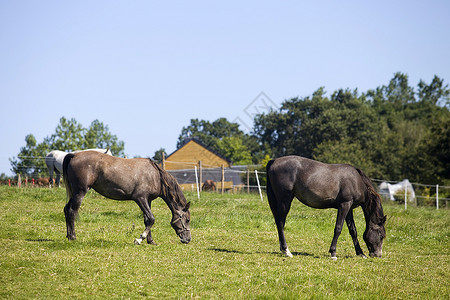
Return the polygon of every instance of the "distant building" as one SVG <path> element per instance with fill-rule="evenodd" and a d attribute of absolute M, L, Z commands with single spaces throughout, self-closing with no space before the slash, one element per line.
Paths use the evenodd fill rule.
<path fill-rule="evenodd" d="M 195 178 L 195 167 L 197 167 L 197 175 L 201 180 L 200 187 L 208 180 L 215 182 L 217 189 L 221 189 L 222 171 L 222 166 L 226 169 L 225 173 L 224 188 L 231 189 L 233 185 L 238 185 L 242 184 L 240 173 L 236 172 L 230 172 L 231 167 L 231 161 L 217 153 L 204 144 L 196 138 L 189 138 L 185 140 L 184 145 L 175 151 L 166 158 L 164 162 L 164 168 L 177 179 L 178 183 L 186 190 L 195 190 L 196 179 Z"/>
<path fill-rule="evenodd" d="M 231 161 L 224 157 L 220 155 L 202 143 L 202 142 L 195 138 L 189 138 L 185 140 L 184 145 L 178 149 L 168 156 L 165 160 L 165 169 L 168 170 L 193 169 L 196 164 L 198 166 L 200 160 L 203 168 L 221 168 L 223 164 L 225 168 L 231 167 Z"/>

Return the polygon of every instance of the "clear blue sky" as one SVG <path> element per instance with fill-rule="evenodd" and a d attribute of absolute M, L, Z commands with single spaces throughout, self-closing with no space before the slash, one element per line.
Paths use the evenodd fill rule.
<path fill-rule="evenodd" d="M 33 134 L 39 142 L 53 133 L 61 117 L 74 118 L 86 128 L 95 118 L 109 126 L 110 131 L 125 142 L 125 153 L 129 156 L 151 156 L 162 146 L 169 153 L 175 150 L 177 140 L 182 128 L 195 118 L 213 121 L 220 117 L 252 124 L 247 114 L 249 105 L 264 110 L 254 99 L 262 92 L 272 100 L 270 105 L 277 106 L 286 99 L 311 95 L 321 85 L 330 93 L 341 88 L 357 89 L 362 92 L 387 84 L 396 71 L 409 74 L 410 85 L 416 86 L 420 78 L 429 83 L 435 74 L 450 83 L 450 1 L 220 1 L 76 1 L 0 1 L 0 173 L 11 174 L 8 158 L 17 156 L 27 134 Z"/>

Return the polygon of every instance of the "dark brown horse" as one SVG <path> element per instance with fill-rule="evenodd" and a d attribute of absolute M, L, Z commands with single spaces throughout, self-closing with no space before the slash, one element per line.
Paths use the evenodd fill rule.
<path fill-rule="evenodd" d="M 216 189 L 216 185 L 214 181 L 212 180 L 206 180 L 203 185 L 202 187 L 202 191 L 215 191 Z"/>
<path fill-rule="evenodd" d="M 284 234 L 285 221 L 294 197 L 306 205 L 316 209 L 334 208 L 338 210 L 333 239 L 329 250 L 332 258 L 336 260 L 336 245 L 345 220 L 352 238 L 357 255 L 365 257 L 357 238 L 357 233 L 353 215 L 353 208 L 361 206 L 366 220 L 366 228 L 363 236 L 371 257 L 381 257 L 383 240 L 386 234 L 384 226 L 386 218 L 383 213 L 380 196 L 375 191 L 369 178 L 360 170 L 350 165 L 342 164 L 327 164 L 297 156 L 287 156 L 270 161 L 267 165 L 267 193 L 270 206 L 275 219 L 279 237 L 280 249 L 286 256 L 292 256 L 287 246 Z"/>
<path fill-rule="evenodd" d="M 134 200 L 142 211 L 144 216 L 145 230 L 134 243 L 139 244 L 146 238 L 149 244 L 154 244 L 151 234 L 151 228 L 155 221 L 154 216 L 151 211 L 151 201 L 160 196 L 164 200 L 172 213 L 171 224 L 182 243 L 187 243 L 191 240 L 189 203 L 187 203 L 179 185 L 175 179 L 150 159 L 139 158 L 131 159 L 120 158 L 92 151 L 86 151 L 73 154 L 67 154 L 63 162 L 64 182 L 66 187 L 68 202 L 64 209 L 67 228 L 67 239 L 72 240 L 76 239 L 74 221 L 84 197 L 91 188 L 107 198 L 118 200 Z"/>

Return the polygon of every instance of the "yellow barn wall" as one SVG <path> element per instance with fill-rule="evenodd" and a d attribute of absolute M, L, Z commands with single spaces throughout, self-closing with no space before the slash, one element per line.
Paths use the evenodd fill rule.
<path fill-rule="evenodd" d="M 202 167 L 205 168 L 221 167 L 223 165 L 226 167 L 230 167 L 230 164 L 224 159 L 218 156 L 193 140 L 191 140 L 186 144 L 167 158 L 165 161 L 165 170 L 191 169 L 195 167 L 201 159 L 202 162 Z"/>

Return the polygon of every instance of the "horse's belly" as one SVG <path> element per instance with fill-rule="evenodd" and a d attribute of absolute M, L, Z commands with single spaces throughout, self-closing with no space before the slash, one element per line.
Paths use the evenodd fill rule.
<path fill-rule="evenodd" d="M 337 192 L 330 190 L 321 191 L 317 190 L 307 189 L 296 189 L 295 195 L 299 201 L 308 206 L 313 208 L 320 209 L 332 208 L 336 208 L 336 202 Z"/>
<path fill-rule="evenodd" d="M 301 197 L 301 196 L 296 198 L 304 204 L 310 207 L 314 208 L 319 209 L 336 208 L 336 203 L 335 199 L 331 198 L 322 199 L 320 198 L 311 198 Z"/>
<path fill-rule="evenodd" d="M 96 185 L 97 186 L 93 186 L 93 189 L 103 196 L 114 200 L 132 200 L 132 198 L 131 194 L 120 188 L 114 187 L 105 188 L 104 186 Z"/>

